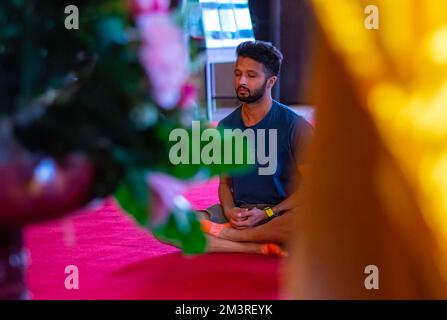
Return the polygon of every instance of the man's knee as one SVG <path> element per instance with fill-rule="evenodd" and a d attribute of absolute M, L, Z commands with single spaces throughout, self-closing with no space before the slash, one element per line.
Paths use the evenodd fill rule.
<path fill-rule="evenodd" d="M 225 215 L 223 208 L 220 204 L 216 204 L 210 207 L 203 211 L 206 212 L 208 214 L 208 218 L 207 219 L 215 223 L 221 224 L 229 222 Z"/>

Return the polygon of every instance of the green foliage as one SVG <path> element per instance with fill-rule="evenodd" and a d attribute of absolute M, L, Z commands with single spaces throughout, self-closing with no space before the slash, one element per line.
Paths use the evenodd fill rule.
<path fill-rule="evenodd" d="M 0 5 L 0 116 L 8 119 L 14 128 L 15 138 L 30 151 L 58 158 L 73 152 L 81 152 L 91 159 L 95 167 L 95 180 L 91 190 L 91 198 L 114 194 L 121 206 L 143 226 L 150 226 L 150 201 L 144 174 L 149 171 L 161 171 L 183 179 L 194 177 L 200 172 L 204 178 L 233 170 L 232 166 L 220 165 L 194 165 L 174 166 L 169 161 L 169 130 L 183 126 L 181 122 L 185 114 L 183 110 L 164 111 L 152 100 L 147 76 L 138 59 L 139 43 L 136 30 L 127 8 L 128 1 L 118 0 L 90 1 L 86 0 L 1 0 Z M 194 215 L 184 208 L 175 208 L 166 225 L 156 229 L 158 235 L 178 242 L 186 253 L 197 253 L 204 250 L 206 242 Z M 66 30 L 64 23 L 66 16 L 63 9 L 68 5 L 77 5 L 80 13 L 79 30 Z M 199 50 L 195 47 L 190 57 L 198 56 Z M 191 66 L 201 66 L 197 61 L 192 61 Z"/>
<path fill-rule="evenodd" d="M 159 238 L 166 240 L 181 248 L 184 253 L 189 254 L 197 254 L 205 251 L 207 244 L 206 239 L 201 229 L 201 225 L 193 213 L 188 211 L 184 211 L 177 209 L 169 218 L 166 224 L 154 230 L 154 234 Z"/>
<path fill-rule="evenodd" d="M 149 199 L 149 193 L 145 179 L 146 173 L 144 170 L 139 170 L 133 169 L 126 173 L 125 177 L 115 194 L 115 196 L 121 207 L 132 216 L 133 216 L 138 223 L 143 226 L 148 226 L 149 216 L 148 217 Z"/>

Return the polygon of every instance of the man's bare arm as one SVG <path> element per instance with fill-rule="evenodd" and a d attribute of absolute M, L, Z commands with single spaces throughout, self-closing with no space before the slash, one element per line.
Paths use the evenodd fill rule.
<path fill-rule="evenodd" d="M 235 207 L 235 205 L 231 189 L 231 178 L 227 176 L 221 174 L 220 178 L 218 190 L 219 200 L 224 210 L 225 215 L 229 221 L 232 218 L 227 215 L 227 213 L 230 209 Z"/>
<path fill-rule="evenodd" d="M 298 207 L 304 203 L 306 198 L 306 192 L 301 183 L 299 187 L 294 192 L 281 202 L 273 207 L 272 208 L 272 209 L 275 214 L 293 209 L 294 208 Z M 298 171 L 301 175 L 303 177 L 307 176 L 307 172 L 308 170 L 307 166 L 301 165 L 298 166 Z"/>
<path fill-rule="evenodd" d="M 301 183 L 296 191 L 291 194 L 284 200 L 278 204 L 271 208 L 275 214 L 281 213 L 297 208 L 305 202 L 306 197 L 305 190 L 302 183 Z M 242 228 L 253 227 L 263 223 L 268 219 L 267 213 L 263 210 L 256 208 L 254 208 L 244 213 L 241 213 L 240 216 L 241 220 L 235 222 L 234 227 L 238 228 Z M 302 176 L 307 175 L 305 167 L 300 165 L 298 169 Z"/>
<path fill-rule="evenodd" d="M 294 149 L 294 154 L 296 173 L 295 179 L 299 178 L 299 183 L 297 179 L 295 182 L 296 187 L 294 192 L 284 200 L 272 208 L 273 212 L 276 213 L 284 212 L 301 206 L 306 200 L 307 196 L 306 195 L 307 192 L 303 186 L 303 181 L 307 180 L 309 168 L 309 152 L 314 130 L 313 127 L 307 122 L 305 121 L 300 124 L 300 130 L 295 130 L 293 141 Z"/>

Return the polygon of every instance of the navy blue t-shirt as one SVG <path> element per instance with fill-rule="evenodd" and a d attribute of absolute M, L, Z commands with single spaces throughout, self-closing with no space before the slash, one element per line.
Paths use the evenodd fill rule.
<path fill-rule="evenodd" d="M 313 128 L 305 119 L 298 115 L 292 110 L 286 106 L 274 100 L 272 106 L 267 114 L 260 122 L 253 126 L 247 127 L 243 122 L 241 113 L 242 107 L 239 107 L 226 117 L 219 122 L 218 128 L 239 129 L 243 131 L 248 128 L 254 129 L 255 135 L 255 151 L 258 143 L 256 136 L 257 129 L 265 129 L 266 155 L 269 155 L 268 129 L 277 129 L 276 170 L 272 175 L 259 175 L 258 167 L 268 167 L 268 164 L 259 165 L 257 156 L 255 156 L 256 164 L 250 172 L 231 176 L 233 197 L 237 207 L 243 204 L 265 204 L 276 205 L 285 199 L 292 191 L 292 180 L 297 172 L 297 165 L 301 164 L 304 160 L 304 152 L 313 133 Z"/>

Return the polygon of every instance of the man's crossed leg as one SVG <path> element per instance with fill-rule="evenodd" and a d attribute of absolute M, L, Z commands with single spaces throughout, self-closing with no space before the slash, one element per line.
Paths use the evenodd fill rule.
<path fill-rule="evenodd" d="M 239 252 L 256 253 L 270 255 L 285 256 L 288 254 L 281 247 L 287 240 L 294 223 L 292 213 L 287 212 L 264 223 L 253 227 L 241 228 L 235 228 L 229 223 L 221 205 L 218 204 L 198 213 L 199 219 L 201 219 L 202 228 L 208 235 L 209 244 L 208 249 L 209 252 Z M 240 207 L 243 209 L 249 210 L 255 207 L 262 210 L 269 205 L 246 205 Z"/>

